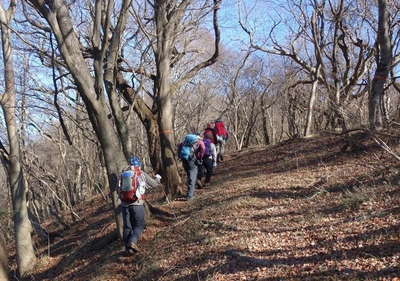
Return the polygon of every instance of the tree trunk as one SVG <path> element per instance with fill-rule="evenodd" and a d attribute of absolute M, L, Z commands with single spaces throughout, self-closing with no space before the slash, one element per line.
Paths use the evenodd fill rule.
<path fill-rule="evenodd" d="M 372 83 L 369 99 L 369 124 L 371 129 L 380 129 L 383 125 L 383 112 L 382 108 L 383 104 L 384 86 L 388 76 L 391 66 L 392 58 L 392 54 L 389 31 L 389 13 L 387 7 L 387 0 L 378 0 L 379 14 L 378 20 L 377 45 L 379 53 L 377 57 L 377 66 Z"/>
<path fill-rule="evenodd" d="M 123 94 L 125 99 L 129 104 L 133 106 L 133 109 L 136 113 L 144 126 L 146 130 L 150 160 L 154 171 L 161 174 L 161 163 L 160 144 L 158 124 L 157 115 L 152 112 L 152 111 L 145 103 L 140 97 L 135 97 L 134 89 L 129 86 L 127 81 L 124 78 L 121 72 L 118 72 L 116 80 L 118 90 Z"/>
<path fill-rule="evenodd" d="M 3 235 L 4 234 L 0 233 L 0 280 L 4 281 L 8 281 L 9 280 L 8 275 L 9 270 L 8 269 L 8 257 L 7 250 L 5 246 L 6 245 L 4 239 Z"/>
<path fill-rule="evenodd" d="M 313 123 L 313 117 L 315 104 L 317 96 L 318 79 L 320 66 L 318 64 L 317 68 L 313 83 L 312 84 L 312 89 L 308 105 L 308 109 L 306 123 L 304 134 L 305 137 L 309 137 L 312 133 Z"/>
<path fill-rule="evenodd" d="M 258 118 L 260 112 L 256 109 L 256 104 L 257 100 L 255 99 L 253 99 L 251 109 L 250 116 L 249 116 L 247 125 L 245 128 L 244 135 L 245 133 L 244 143 L 242 148 L 247 148 L 251 145 L 252 145 L 251 141 L 253 136 L 257 135 L 256 134 L 254 131 L 254 128 Z"/>
<path fill-rule="evenodd" d="M 108 178 L 117 227 L 120 237 L 122 237 L 122 218 L 117 190 L 119 174 L 128 165 L 120 141 L 119 136 L 114 128 L 113 121 L 108 118 L 108 107 L 105 99 L 103 75 L 96 75 L 95 80 L 91 73 L 83 56 L 80 43 L 75 32 L 69 12 L 68 8 L 64 2 L 59 0 L 54 0 L 49 4 L 45 4 L 37 0 L 29 0 L 32 4 L 48 22 L 57 40 L 60 52 L 73 78 L 87 110 L 91 124 L 101 145 Z M 103 70 L 95 67 L 96 71 L 102 72 Z M 96 59 L 101 61 L 102 57 L 96 57 Z M 104 50 L 96 50 L 100 52 Z"/>
<path fill-rule="evenodd" d="M 262 125 L 264 140 L 265 145 L 269 145 L 271 141 L 270 140 L 268 133 L 268 128 L 267 111 L 266 100 L 263 96 L 261 99 L 261 111 Z"/>
<path fill-rule="evenodd" d="M 296 100 L 291 93 L 288 93 L 288 113 L 287 117 L 288 125 L 288 133 L 290 138 L 295 138 L 299 137 L 299 130 L 296 123 L 296 105 L 295 107 Z"/>
<path fill-rule="evenodd" d="M 158 120 L 160 140 L 161 150 L 161 155 L 163 166 L 162 168 L 164 177 L 167 195 L 171 198 L 184 193 L 181 189 L 181 179 L 179 174 L 174 150 L 176 149 L 172 125 L 173 123 L 173 111 L 171 97 L 168 95 L 169 91 L 169 83 L 168 78 L 165 77 L 169 70 L 163 70 L 165 63 L 162 63 L 160 69 L 160 80 L 158 87 L 160 95 L 159 104 L 159 115 Z"/>
<path fill-rule="evenodd" d="M 161 174 L 162 172 L 161 154 L 160 147 L 160 142 L 158 126 L 157 119 L 152 118 L 150 119 L 146 119 L 145 122 L 146 134 L 147 132 L 148 146 L 150 158 L 153 170 L 157 173 Z"/>
<path fill-rule="evenodd" d="M 181 179 L 179 173 L 174 151 L 176 148 L 173 131 L 173 109 L 171 97 L 171 80 L 170 76 L 171 68 L 171 54 L 173 39 L 171 22 L 168 22 L 168 3 L 159 0 L 155 7 L 156 30 L 157 34 L 156 61 L 157 73 L 155 87 L 157 95 L 158 115 L 158 123 L 161 149 L 162 167 L 167 195 L 172 198 L 179 194 L 183 193 L 181 189 Z"/>
<path fill-rule="evenodd" d="M 6 169 L 12 197 L 13 212 L 17 258 L 18 272 L 20 276 L 25 276 L 28 272 L 32 270 L 36 263 L 36 257 L 34 252 L 33 243 L 31 235 L 32 231 L 32 227 L 28 217 L 26 197 L 27 190 L 21 166 L 20 151 L 20 144 L 17 129 L 17 125 L 15 113 L 16 103 L 16 94 L 14 77 L 13 52 L 10 40 L 11 40 L 9 25 L 13 14 L 13 7 L 15 10 L 15 2 L 11 2 L 10 7 L 6 13 L 0 5 L 1 34 L 3 55 L 5 86 L 5 94 L 1 97 L 0 101 L 4 116 L 6 125 L 10 151 Z"/>

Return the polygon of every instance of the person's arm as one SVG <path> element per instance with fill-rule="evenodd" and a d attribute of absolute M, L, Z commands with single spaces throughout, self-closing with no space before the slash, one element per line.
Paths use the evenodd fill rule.
<path fill-rule="evenodd" d="M 152 178 L 151 176 L 144 172 L 142 172 L 142 175 L 144 180 L 146 184 L 146 189 L 151 189 L 156 188 L 162 186 L 162 184 L 160 182 L 161 176 L 157 175 L 156 174 L 156 178 Z"/>

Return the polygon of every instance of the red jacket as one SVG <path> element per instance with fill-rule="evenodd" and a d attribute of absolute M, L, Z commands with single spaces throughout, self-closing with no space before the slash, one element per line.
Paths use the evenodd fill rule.
<path fill-rule="evenodd" d="M 217 139 L 215 130 L 212 128 L 207 128 L 205 129 L 203 134 L 204 138 L 208 138 L 209 139 L 215 144 L 217 144 Z"/>

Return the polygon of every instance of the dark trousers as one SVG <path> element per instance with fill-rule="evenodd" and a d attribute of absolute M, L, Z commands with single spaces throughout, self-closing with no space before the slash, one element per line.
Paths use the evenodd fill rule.
<path fill-rule="evenodd" d="M 205 183 L 209 183 L 213 174 L 213 169 L 214 169 L 213 165 L 213 161 L 212 157 L 208 156 L 207 156 L 203 158 L 203 166 L 200 168 L 199 166 L 199 170 L 198 179 L 200 179 L 201 180 L 205 175 Z"/>
<path fill-rule="evenodd" d="M 183 160 L 183 162 L 182 163 L 186 173 L 187 177 L 187 185 L 188 189 L 187 198 L 192 198 L 194 195 L 195 187 L 198 174 L 198 167 L 195 163 L 195 159 L 190 159 L 192 160 Z"/>
<path fill-rule="evenodd" d="M 123 232 L 123 238 L 124 242 L 127 247 L 132 243 L 136 243 L 139 239 L 144 229 L 145 225 L 145 220 L 144 205 L 131 205 L 126 207 L 122 207 L 123 223 L 124 227 Z"/>

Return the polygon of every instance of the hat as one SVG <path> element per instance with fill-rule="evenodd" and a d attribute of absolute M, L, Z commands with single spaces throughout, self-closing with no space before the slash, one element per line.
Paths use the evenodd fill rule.
<path fill-rule="evenodd" d="M 134 156 L 130 158 L 130 162 L 131 166 L 141 166 L 141 162 L 139 158 L 136 156 Z"/>

